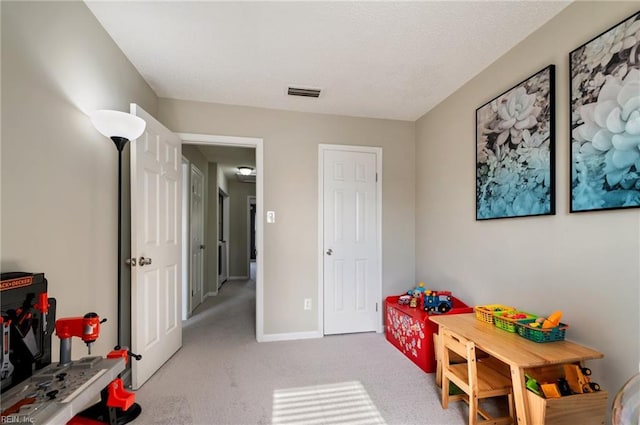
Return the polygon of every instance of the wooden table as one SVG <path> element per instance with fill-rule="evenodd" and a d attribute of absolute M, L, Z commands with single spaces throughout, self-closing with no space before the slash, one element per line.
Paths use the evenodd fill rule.
<path fill-rule="evenodd" d="M 562 341 L 539 343 L 527 340 L 516 333 L 511 333 L 497 328 L 492 324 L 477 320 L 475 314 L 430 316 L 430 320 L 454 333 L 474 342 L 478 348 L 508 365 L 511 372 L 518 424 L 531 424 L 524 377 L 526 370 L 545 366 L 582 362 L 586 360 L 604 358 L 603 354 L 597 351 L 570 341 Z M 441 349 L 442 343 L 437 345 Z"/>

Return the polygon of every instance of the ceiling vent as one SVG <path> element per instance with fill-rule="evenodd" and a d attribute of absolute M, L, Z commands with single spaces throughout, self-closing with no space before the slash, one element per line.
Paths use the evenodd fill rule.
<path fill-rule="evenodd" d="M 288 87 L 288 95 L 294 96 L 311 97 L 316 98 L 320 97 L 321 89 L 312 88 L 292 87 Z"/>

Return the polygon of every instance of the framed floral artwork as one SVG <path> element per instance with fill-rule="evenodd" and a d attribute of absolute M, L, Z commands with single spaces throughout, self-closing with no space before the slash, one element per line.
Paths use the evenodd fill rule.
<path fill-rule="evenodd" d="M 570 89 L 571 167 L 571 212 L 640 207 L 640 11 L 571 52 L 569 56 L 571 85 Z"/>
<path fill-rule="evenodd" d="M 476 220 L 545 215 L 555 214 L 555 168 L 554 164 L 555 134 L 555 65 L 550 65 L 543 69 L 476 110 Z"/>

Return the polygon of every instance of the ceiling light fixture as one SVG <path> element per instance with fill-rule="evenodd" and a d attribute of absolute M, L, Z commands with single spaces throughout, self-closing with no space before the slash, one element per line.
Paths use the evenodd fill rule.
<path fill-rule="evenodd" d="M 252 174 L 254 169 L 252 167 L 246 166 L 239 166 L 238 168 L 238 172 L 242 175 L 247 176 Z"/>

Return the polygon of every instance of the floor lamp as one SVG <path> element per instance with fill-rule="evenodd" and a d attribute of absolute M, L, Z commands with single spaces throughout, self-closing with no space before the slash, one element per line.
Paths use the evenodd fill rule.
<path fill-rule="evenodd" d="M 91 121 L 99 132 L 113 141 L 118 152 L 118 234 L 117 259 L 117 347 L 121 347 L 121 301 L 122 283 L 121 272 L 123 263 L 121 242 L 122 244 L 122 152 L 128 141 L 139 137 L 144 131 L 146 124 L 144 120 L 134 115 L 123 112 L 111 110 L 99 110 L 90 114 Z"/>
<path fill-rule="evenodd" d="M 140 137 L 144 131 L 146 124 L 144 120 L 131 114 L 112 110 L 99 110 L 90 114 L 90 118 L 93 124 L 99 132 L 113 141 L 118 152 L 118 207 L 117 268 L 117 341 L 116 350 L 121 348 L 121 337 L 122 309 L 121 305 L 122 283 L 121 271 L 124 260 L 122 256 L 122 152 L 128 141 Z M 108 395 L 106 389 L 101 392 L 101 401 L 79 414 L 82 416 L 97 419 L 113 424 L 121 425 L 133 421 L 143 411 L 138 403 L 134 403 L 125 411 L 119 408 L 107 408 Z M 129 351 L 129 355 L 138 360 L 142 357 Z"/>

